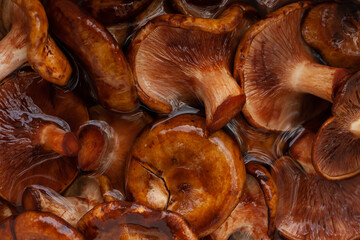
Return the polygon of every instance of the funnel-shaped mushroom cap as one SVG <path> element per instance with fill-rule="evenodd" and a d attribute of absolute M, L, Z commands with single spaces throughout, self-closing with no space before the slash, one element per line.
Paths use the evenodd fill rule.
<path fill-rule="evenodd" d="M 83 236 L 73 227 L 68 223 L 59 217 L 50 213 L 45 213 L 39 212 L 29 211 L 21 214 L 17 216 L 13 223 L 13 231 L 15 236 L 14 239 L 30 240 L 34 239 L 43 240 L 84 240 Z"/>
<path fill-rule="evenodd" d="M 311 148 L 314 137 L 314 134 L 306 134 L 298 140 L 292 147 L 291 153 L 297 158 L 298 162 L 289 157 L 283 157 L 276 161 L 273 167 L 272 172 L 279 191 L 279 206 L 276 221 L 276 225 L 279 232 L 287 238 L 292 239 L 306 239 L 310 240 L 317 239 L 357 239 L 360 235 L 360 206 L 359 204 L 360 192 L 358 187 L 360 182 L 360 176 L 345 180 L 339 181 L 330 181 L 317 174 L 311 164 Z"/>
<path fill-rule="evenodd" d="M 205 18 L 213 18 L 224 10 L 224 8 L 232 1 L 228 0 L 171 0 L 174 7 L 183 14 L 189 16 Z"/>
<path fill-rule="evenodd" d="M 318 64 L 312 55 L 310 49 L 301 38 L 300 24 L 305 11 L 310 7 L 309 2 L 301 2 L 288 5 L 271 14 L 265 19 L 258 22 L 252 26 L 241 41 L 235 59 L 235 78 L 241 82 L 246 96 L 246 102 L 243 111 L 248 121 L 252 124 L 267 130 L 280 131 L 292 129 L 324 111 L 329 105 L 312 95 L 332 102 L 333 92 L 341 81 L 350 73 L 347 69 L 333 68 Z"/>
<path fill-rule="evenodd" d="M 360 30 L 360 13 L 357 6 L 353 4 L 324 3 L 318 5 L 310 10 L 304 21 L 302 28 L 302 35 L 305 41 L 312 47 L 319 51 L 324 60 L 331 66 L 338 67 L 350 68 L 354 70 L 359 70 L 360 54 L 360 45 L 358 41 Z"/>
<path fill-rule="evenodd" d="M 324 123 L 316 137 L 313 148 L 313 163 L 316 170 L 326 178 L 331 179 L 344 179 L 355 175 L 360 172 L 360 72 L 358 72 L 348 80 L 336 98 L 332 110 L 333 116 Z"/>
<path fill-rule="evenodd" d="M 106 203 L 99 205 L 85 215 L 78 223 L 78 228 L 88 240 L 97 239 L 122 239 L 126 240 L 155 239 L 168 240 L 166 239 L 183 240 L 198 240 L 197 236 L 193 232 L 190 226 L 181 215 L 168 211 L 152 210 L 144 206 L 122 201 L 113 201 L 115 202 Z"/>
<path fill-rule="evenodd" d="M 38 90 L 42 90 L 42 83 L 46 83 L 36 74 L 31 73 L 27 74 L 15 74 L 1 82 L 0 95 L 0 163 L 1 167 L 0 174 L 0 194 L 6 199 L 13 203 L 19 203 L 17 201 L 25 187 L 32 184 L 37 184 L 49 187 L 57 191 L 61 191 L 65 189 L 77 175 L 76 162 L 59 154 L 70 156 L 76 155 L 79 149 L 79 144 L 75 135 L 69 131 L 70 129 L 67 123 L 59 118 L 47 115 L 35 104 L 31 96 L 36 93 L 32 92 L 38 85 Z"/>
<path fill-rule="evenodd" d="M 223 224 L 214 232 L 208 237 L 205 239 L 214 240 L 220 240 L 229 239 L 232 235 L 236 240 L 235 235 L 244 236 L 244 238 L 238 238 L 241 239 L 264 239 L 262 240 L 270 239 L 267 234 L 268 230 L 268 209 L 265 200 L 264 194 L 262 190 L 254 177 L 247 175 L 246 177 L 246 181 L 243 192 L 238 204 L 231 214 Z"/>
<path fill-rule="evenodd" d="M 187 114 L 156 122 L 151 128 L 147 128 L 135 141 L 127 177 L 127 189 L 135 201 L 153 208 L 170 210 L 182 214 L 194 228 L 199 237 L 205 236 L 209 234 L 222 224 L 236 205 L 245 182 L 245 169 L 241 154 L 235 142 L 224 132 L 220 130 L 210 134 L 206 127 L 204 118 L 194 115 Z"/>
<path fill-rule="evenodd" d="M 202 101 L 205 106 L 207 125 L 212 132 L 222 127 L 241 110 L 245 99 L 242 91 L 230 73 L 230 67 L 234 49 L 239 40 L 239 38 L 255 18 L 247 16 L 247 11 L 254 11 L 242 6 L 234 5 L 228 9 L 217 19 L 209 19 L 195 18 L 171 14 L 157 17 L 143 28 L 131 44 L 128 57 L 134 73 L 140 98 L 144 104 L 156 111 L 168 113 L 178 108 L 184 103 L 195 105 Z"/>

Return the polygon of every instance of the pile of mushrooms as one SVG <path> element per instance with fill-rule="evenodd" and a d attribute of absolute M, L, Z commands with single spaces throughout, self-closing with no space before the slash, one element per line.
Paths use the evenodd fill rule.
<path fill-rule="evenodd" d="M 100 239 L 223 240 L 264 239 L 315 240 L 360 239 L 360 191 L 358 187 L 360 178 L 360 2 L 356 0 L 308 0 L 76 0 L 0 0 L 0 238 L 8 240 L 23 239 L 85 240 Z"/>

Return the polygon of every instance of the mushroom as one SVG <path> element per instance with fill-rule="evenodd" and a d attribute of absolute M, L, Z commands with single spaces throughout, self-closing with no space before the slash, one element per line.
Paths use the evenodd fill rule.
<path fill-rule="evenodd" d="M 211 133 L 206 128 L 205 119 L 195 115 L 186 114 L 167 119 L 158 121 L 144 130 L 134 143 L 126 181 L 126 190 L 136 202 L 155 209 L 172 211 L 182 214 L 189 222 L 200 238 L 210 234 L 224 222 L 236 205 L 241 194 L 245 180 L 245 169 L 241 154 L 234 140 L 221 130 Z"/>
<path fill-rule="evenodd" d="M 345 84 L 336 97 L 334 103 L 332 110 L 333 116 L 328 119 L 322 126 L 319 131 L 314 142 L 312 155 L 314 167 L 322 176 L 330 180 L 338 180 L 348 178 L 357 175 L 360 171 L 360 71 L 351 77 Z"/>
<path fill-rule="evenodd" d="M 323 59 L 331 66 L 338 67 L 349 68 L 353 70 L 359 70 L 360 54 L 360 46 L 358 42 L 360 31 L 360 12 L 357 5 L 352 4 L 324 3 L 318 5 L 311 9 L 305 18 L 302 27 L 302 35 L 307 44 L 319 51 Z"/>
<path fill-rule="evenodd" d="M 213 18 L 223 11 L 226 6 L 232 1 L 229 0 L 173 0 L 171 1 L 174 7 L 183 14 L 189 16 L 204 18 Z"/>
<path fill-rule="evenodd" d="M 243 109 L 244 115 L 251 124 L 259 128 L 270 131 L 280 131 L 291 130 L 322 112 L 330 105 L 319 98 L 332 102 L 335 94 L 342 82 L 345 81 L 350 72 L 346 69 L 329 67 L 318 63 L 312 55 L 310 48 L 306 46 L 301 37 L 300 24 L 305 11 L 310 7 L 310 2 L 298 2 L 286 6 L 271 14 L 266 18 L 253 25 L 242 40 L 239 46 L 235 59 L 234 77 L 242 84 L 246 97 L 246 103 Z"/>
<path fill-rule="evenodd" d="M 19 197 L 26 186 L 33 184 L 40 184 L 51 188 L 57 191 L 61 191 L 65 189 L 77 175 L 76 163 L 70 157 L 76 156 L 80 147 L 77 137 L 71 132 L 67 123 L 58 117 L 47 115 L 35 104 L 32 96 L 36 95 L 41 99 L 41 91 L 48 83 L 36 74 L 31 72 L 18 72 L 1 81 L 0 96 L 0 163 L 1 167 L 0 176 L 0 181 L 2 184 L 0 190 L 0 195 L 7 200 L 14 204 L 19 203 Z M 51 98 L 47 98 L 43 95 L 45 101 L 50 101 Z"/>
<path fill-rule="evenodd" d="M 305 239 L 309 240 L 316 239 L 356 239 L 360 237 L 360 226 L 359 222 L 360 214 L 359 202 L 360 192 L 358 187 L 360 180 L 360 176 L 345 180 L 339 181 L 330 181 L 324 178 L 316 172 L 311 163 L 311 147 L 315 134 L 311 132 L 307 132 L 291 146 L 290 153 L 295 160 L 289 157 L 283 157 L 276 161 L 273 167 L 272 171 L 279 193 L 279 207 L 277 212 L 276 223 L 277 230 L 288 239 Z"/>
<path fill-rule="evenodd" d="M 115 24 L 125 20 L 129 20 L 138 14 L 146 8 L 153 0 L 136 0 L 130 1 L 108 0 L 84 0 L 81 4 L 85 9 L 89 11 L 96 20 L 103 24 L 108 25 Z"/>
<path fill-rule="evenodd" d="M 224 223 L 209 236 L 205 237 L 205 240 L 213 240 L 236 239 L 264 239 L 262 240 L 270 239 L 268 235 L 268 209 L 265 200 L 264 194 L 261 189 L 255 178 L 250 175 L 246 175 L 246 181 L 243 192 L 238 204 Z"/>
<path fill-rule="evenodd" d="M 0 223 L 0 228 L 1 238 L 5 240 L 14 240 L 18 239 L 25 240 L 37 239 L 58 240 L 84 240 L 83 236 L 73 227 L 66 222 L 62 219 L 50 213 L 46 213 L 31 211 L 21 213 L 15 218 L 9 218 L 4 222 Z"/>
<path fill-rule="evenodd" d="M 26 16 L 26 27 L 29 29 L 27 45 L 27 58 L 31 67 L 41 75 L 44 79 L 61 86 L 65 86 L 69 81 L 72 71 L 70 64 L 63 53 L 61 51 L 56 45 L 54 41 L 50 36 L 48 32 L 48 21 L 46 15 L 45 10 L 39 0 L 11 0 L 15 3 L 23 10 Z"/>
<path fill-rule="evenodd" d="M 66 192 L 64 197 L 48 188 L 42 186 L 34 185 L 27 187 L 24 192 L 22 198 L 22 205 L 24 210 L 33 210 L 45 212 L 50 212 L 60 217 L 75 227 L 80 218 L 91 209 L 105 200 L 103 194 L 109 194 L 103 191 L 106 188 L 112 188 L 108 186 L 104 186 L 104 181 L 100 178 L 107 178 L 104 176 L 95 177 L 83 176 L 75 181 Z M 119 200 L 120 197 L 115 199 Z M 115 196 L 117 195 L 113 194 L 111 195 Z"/>
<path fill-rule="evenodd" d="M 95 94 L 100 103 L 109 109 L 117 111 L 130 111 L 135 109 L 138 105 L 136 91 L 132 72 L 120 47 L 108 31 L 73 2 L 68 0 L 50 0 L 46 5 L 46 9 L 54 34 L 74 52 L 87 69 L 95 91 Z"/>
<path fill-rule="evenodd" d="M 78 226 L 79 231 L 83 233 L 86 239 L 125 239 L 133 240 L 140 239 L 153 239 L 196 240 L 198 239 L 185 219 L 179 214 L 169 211 L 165 211 L 153 210 L 141 205 L 122 201 L 115 201 L 108 203 L 100 204 L 90 211 L 79 221 Z"/>
<path fill-rule="evenodd" d="M 100 106 L 95 106 L 89 109 L 91 117 L 93 120 L 82 126 L 78 134 L 80 142 L 82 147 L 78 155 L 78 165 L 81 170 L 86 171 L 95 171 L 99 173 L 105 173 L 109 178 L 114 187 L 124 193 L 125 181 L 126 165 L 130 157 L 130 153 L 132 145 L 136 137 L 145 126 L 152 121 L 151 117 L 142 110 L 127 114 L 121 114 L 110 112 Z"/>
<path fill-rule="evenodd" d="M 154 19 L 143 28 L 132 42 L 130 46 L 128 57 L 134 73 L 139 96 L 143 103 L 153 110 L 165 113 L 169 113 L 177 109 L 185 103 L 193 105 L 198 103 L 199 99 L 204 103 L 208 128 L 213 131 L 221 128 L 241 110 L 245 99 L 242 91 L 230 73 L 230 67 L 232 52 L 240 37 L 254 20 L 254 9 L 241 5 L 234 5 L 229 8 L 217 19 L 207 19 L 188 17 L 181 15 L 171 14 L 160 16 Z"/>

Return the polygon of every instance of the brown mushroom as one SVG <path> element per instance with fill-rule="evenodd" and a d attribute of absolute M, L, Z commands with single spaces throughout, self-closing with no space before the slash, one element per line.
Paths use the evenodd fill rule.
<path fill-rule="evenodd" d="M 40 96 L 39 92 L 36 93 L 32 91 L 40 90 L 40 94 L 43 86 L 49 84 L 35 73 L 24 72 L 24 73 L 19 72 L 1 81 L 0 96 L 0 163 L 1 167 L 0 176 L 1 181 L 0 195 L 12 203 L 19 203 L 19 197 L 26 186 L 33 184 L 41 184 L 51 188 L 57 191 L 61 191 L 65 189 L 77 175 L 76 163 L 72 159 L 60 156 L 59 154 L 70 157 L 77 155 L 79 148 L 79 143 L 76 136 L 71 132 L 67 123 L 61 119 L 53 116 L 47 115 L 34 103 L 32 96 L 36 95 Z M 50 101 L 49 97 L 46 101 Z"/>
<path fill-rule="evenodd" d="M 212 234 L 205 238 L 207 240 L 240 239 L 261 239 L 263 240 L 270 239 L 268 235 L 268 209 L 265 200 L 264 194 L 261 189 L 255 178 L 250 175 L 246 175 L 246 181 L 243 192 L 238 204 L 224 223 L 216 230 Z"/>
<path fill-rule="evenodd" d="M 28 37 L 27 56 L 30 66 L 36 71 L 45 79 L 60 86 L 65 86 L 69 81 L 72 71 L 71 66 L 66 57 L 56 45 L 54 41 L 48 33 L 48 22 L 45 10 L 39 0 L 11 0 L 15 3 L 24 11 L 27 19 L 26 26 L 29 30 Z"/>
<path fill-rule="evenodd" d="M 358 202 L 360 195 L 358 188 L 360 176 L 345 180 L 339 181 L 330 181 L 317 174 L 311 163 L 311 147 L 315 134 L 309 132 L 297 140 L 292 146 L 290 152 L 295 159 L 288 157 L 283 157 L 276 161 L 273 167 L 272 172 L 279 191 L 279 207 L 277 212 L 276 223 L 277 230 L 288 239 L 305 239 L 309 240 L 316 239 L 356 239 L 360 237 L 360 226 L 359 222 L 360 214 L 360 210 Z"/>
<path fill-rule="evenodd" d="M 224 222 L 236 205 L 245 182 L 245 169 L 241 154 L 235 142 L 221 130 L 217 131 L 212 134 L 207 130 L 204 119 L 196 115 L 184 114 L 165 120 L 160 120 L 144 130 L 134 143 L 126 181 L 127 190 L 136 202 L 152 208 L 161 210 L 166 209 L 182 214 L 189 222 L 200 238 L 212 232 Z"/>
<path fill-rule="evenodd" d="M 128 57 L 136 79 L 139 96 L 143 103 L 155 111 L 169 113 L 177 109 L 185 103 L 196 105 L 200 100 L 204 103 L 208 128 L 213 131 L 221 128 L 240 111 L 245 100 L 243 93 L 230 73 L 230 65 L 234 48 L 243 32 L 247 29 L 254 19 L 253 9 L 242 5 L 234 5 L 229 8 L 217 19 L 207 19 L 188 17 L 182 15 L 170 14 L 157 17 L 145 26 L 131 43 Z"/>
<path fill-rule="evenodd" d="M 97 205 L 104 202 L 104 197 L 101 190 L 109 187 L 100 185 L 104 182 L 95 177 L 82 176 L 73 183 L 63 196 L 48 188 L 41 186 L 35 185 L 27 187 L 24 192 L 22 198 L 22 206 L 24 210 L 33 210 L 45 212 L 50 212 L 60 217 L 75 227 L 80 218 L 90 210 Z"/>
<path fill-rule="evenodd" d="M 352 4 L 324 3 L 318 5 L 311 9 L 305 18 L 302 27 L 302 35 L 304 39 L 310 46 L 319 51 L 323 59 L 331 66 L 338 67 L 349 68 L 353 70 L 359 70 L 360 56 L 360 44 L 358 40 L 360 32 L 360 12 L 358 6 Z"/>
<path fill-rule="evenodd" d="M 146 8 L 153 0 L 135 0 L 131 1 L 115 0 L 85 0 L 80 4 L 94 16 L 96 20 L 106 25 L 116 24 L 122 21 L 131 19 Z"/>
<path fill-rule="evenodd" d="M 78 226 L 79 231 L 83 233 L 86 238 L 90 240 L 95 239 L 122 239 L 126 240 L 147 239 L 155 239 L 194 240 L 198 239 L 185 219 L 181 215 L 168 211 L 153 210 L 141 205 L 131 203 L 122 201 L 113 201 L 115 202 L 106 203 L 99 205 L 89 212 L 79 221 Z"/>
<path fill-rule="evenodd" d="M 68 0 L 51 0 L 46 4 L 46 9 L 54 34 L 74 52 L 87 69 L 97 98 L 102 105 L 112 110 L 119 111 L 131 111 L 137 107 L 137 97 L 132 72 L 120 47 L 115 40 L 107 30 L 73 2 Z"/>
<path fill-rule="evenodd" d="M 127 114 L 121 114 L 110 112 L 100 106 L 96 106 L 89 109 L 91 118 L 98 121 L 92 121 L 82 126 L 78 134 L 80 142 L 82 147 L 78 155 L 78 165 L 81 170 L 86 171 L 95 171 L 99 173 L 105 173 L 109 178 L 114 187 L 124 193 L 125 181 L 126 165 L 130 157 L 130 153 L 132 145 L 136 137 L 145 126 L 152 121 L 151 117 L 142 110 Z"/>
<path fill-rule="evenodd" d="M 332 102 L 339 85 L 349 76 L 349 70 L 340 68 L 334 68 L 317 63 L 310 50 L 301 38 L 300 25 L 304 13 L 310 6 L 310 2 L 299 2 L 285 6 L 252 26 L 240 43 L 235 60 L 235 71 L 234 75 L 243 87 L 246 97 L 246 102 L 243 111 L 248 121 L 253 125 L 266 130 L 279 131 L 290 130 L 319 114 L 329 107 L 329 104 L 316 97 Z"/>
<path fill-rule="evenodd" d="M 229 0 L 173 0 L 171 1 L 174 7 L 183 14 L 189 16 L 205 18 L 213 18 L 220 14 L 224 9 L 231 1 Z"/>
<path fill-rule="evenodd" d="M 332 109 L 333 117 L 329 118 L 322 126 L 318 133 L 314 142 L 313 151 L 313 163 L 316 170 L 324 177 L 331 180 L 338 180 L 348 178 L 354 176 L 360 172 L 360 71 L 350 78 L 339 92 L 336 98 Z"/>

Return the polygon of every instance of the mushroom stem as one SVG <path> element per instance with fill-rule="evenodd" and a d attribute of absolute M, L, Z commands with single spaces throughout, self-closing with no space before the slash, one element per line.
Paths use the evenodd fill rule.
<path fill-rule="evenodd" d="M 79 142 L 77 138 L 74 133 L 70 132 L 66 132 L 62 129 L 52 124 L 48 124 L 41 128 L 39 136 L 40 144 L 47 150 L 51 150 L 62 155 L 72 157 L 77 155 L 80 148 Z"/>
<path fill-rule="evenodd" d="M 343 80 L 349 75 L 350 71 L 342 68 L 335 68 L 319 64 L 312 61 L 303 61 L 295 67 L 291 77 L 290 86 L 294 91 L 299 92 L 308 93 L 314 95 L 330 102 L 333 102 L 333 98 L 334 92 L 339 83 Z"/>
<path fill-rule="evenodd" d="M 350 132 L 354 134 L 356 137 L 360 138 L 360 118 L 358 118 L 358 119 L 352 122 L 350 126 Z"/>

